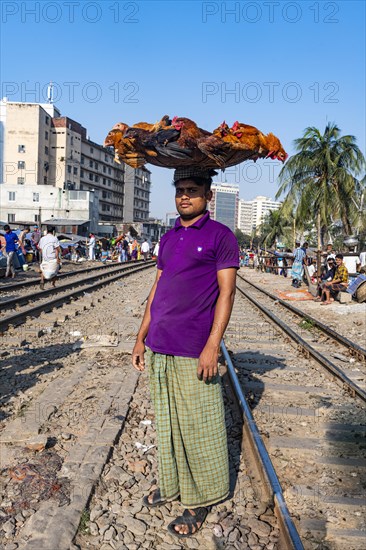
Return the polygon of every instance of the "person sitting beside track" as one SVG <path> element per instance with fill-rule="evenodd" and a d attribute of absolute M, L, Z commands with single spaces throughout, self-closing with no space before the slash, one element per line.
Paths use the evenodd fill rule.
<path fill-rule="evenodd" d="M 323 290 L 325 299 L 320 305 L 329 305 L 334 299 L 338 292 L 346 292 L 348 285 L 348 271 L 343 262 L 343 254 L 337 254 L 335 260 L 337 266 L 335 272 L 334 278 L 329 282 L 325 282 Z"/>
<path fill-rule="evenodd" d="M 334 279 L 336 268 L 335 259 L 330 258 L 327 263 L 326 269 L 321 275 L 319 279 L 318 286 L 318 296 L 313 301 L 320 302 L 325 300 L 324 286 L 326 282 L 330 282 Z"/>

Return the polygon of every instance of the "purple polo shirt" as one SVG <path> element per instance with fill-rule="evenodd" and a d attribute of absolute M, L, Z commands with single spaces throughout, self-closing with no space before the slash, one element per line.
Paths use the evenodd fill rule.
<path fill-rule="evenodd" d="M 226 226 L 210 219 L 208 211 L 203 217 L 188 227 L 183 227 L 178 218 L 173 229 L 167 232 L 161 239 L 157 266 L 162 272 L 151 307 L 151 320 L 146 343 L 154 352 L 169 355 L 198 358 L 206 343 L 212 327 L 219 290 L 217 278 L 217 271 L 228 268 L 239 268 L 239 253 L 237 240 L 231 230 Z"/>

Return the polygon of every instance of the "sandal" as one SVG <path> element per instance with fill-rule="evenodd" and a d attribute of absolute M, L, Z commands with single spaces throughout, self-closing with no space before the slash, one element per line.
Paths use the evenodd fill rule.
<path fill-rule="evenodd" d="M 210 508 L 205 507 L 193 508 L 194 514 L 193 516 L 188 509 L 184 509 L 183 515 L 178 517 L 174 520 L 168 525 L 168 531 L 173 535 L 179 538 L 184 538 L 189 537 L 196 534 L 202 526 L 204 521 L 206 518 Z M 177 526 L 183 526 L 181 525 L 188 526 L 188 533 L 184 534 L 178 532 L 175 528 Z M 198 523 L 201 523 L 200 527 L 198 527 Z M 195 530 L 192 529 L 195 528 Z"/>
<path fill-rule="evenodd" d="M 149 508 L 151 508 L 165 504 L 167 502 L 166 500 L 161 498 L 160 489 L 156 489 L 152 494 L 152 501 L 150 503 L 149 498 L 151 494 L 147 496 L 144 496 L 142 500 L 144 505 Z"/>

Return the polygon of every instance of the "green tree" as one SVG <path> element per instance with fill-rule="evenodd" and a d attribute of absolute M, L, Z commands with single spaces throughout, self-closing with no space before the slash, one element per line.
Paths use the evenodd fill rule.
<path fill-rule="evenodd" d="M 365 167 L 365 158 L 356 144 L 355 136 L 349 135 L 341 136 L 339 127 L 332 123 L 328 123 L 323 134 L 315 127 L 307 127 L 302 137 L 294 141 L 295 149 L 297 153 L 290 158 L 281 171 L 279 178 L 280 185 L 276 198 L 287 192 L 286 200 L 293 204 L 295 217 L 298 228 L 305 221 L 312 219 L 316 222 L 318 238 L 318 248 L 321 249 L 323 239 L 328 227 L 338 219 L 342 221 L 343 229 L 347 236 L 353 232 L 352 222 L 355 216 L 355 202 L 358 203 L 365 185 L 361 180 L 357 179 L 362 173 Z"/>
<path fill-rule="evenodd" d="M 238 243 L 240 247 L 244 246 L 246 247 L 250 246 L 251 238 L 251 236 L 242 232 L 238 227 L 235 231 L 235 235 L 237 239 Z"/>
<path fill-rule="evenodd" d="M 259 226 L 260 235 L 262 243 L 268 246 L 273 246 L 276 248 L 278 240 L 283 237 L 288 237 L 291 230 L 291 222 L 287 214 L 286 210 L 281 207 L 280 209 L 274 210 L 269 211 L 265 217 L 263 223 Z"/>

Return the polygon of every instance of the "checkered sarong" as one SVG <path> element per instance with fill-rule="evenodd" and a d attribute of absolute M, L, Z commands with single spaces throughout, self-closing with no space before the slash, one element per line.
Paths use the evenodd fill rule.
<path fill-rule="evenodd" d="M 158 440 L 159 472 L 159 483 L 162 499 L 173 500 L 179 496 L 184 508 L 191 508 L 210 505 L 222 500 L 229 495 L 229 474 L 228 455 L 224 408 L 219 374 L 209 384 L 197 379 L 198 359 L 159 354 L 147 349 L 146 357 L 149 367 L 150 389 L 155 412 Z"/>

